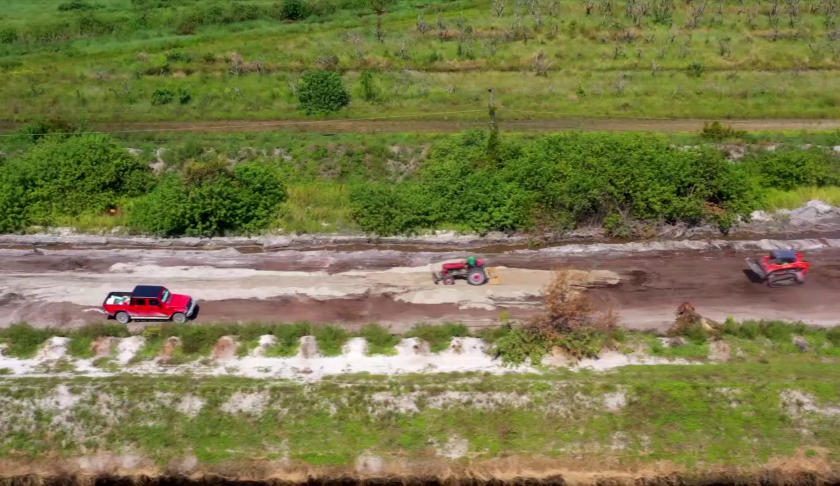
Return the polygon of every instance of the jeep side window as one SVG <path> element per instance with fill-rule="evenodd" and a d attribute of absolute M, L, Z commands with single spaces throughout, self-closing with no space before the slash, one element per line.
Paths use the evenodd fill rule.
<path fill-rule="evenodd" d="M 149 305 L 152 306 L 160 306 L 160 304 L 158 300 L 156 299 L 150 299 L 149 301 Z"/>
<path fill-rule="evenodd" d="M 142 298 L 137 298 L 139 299 L 134 299 L 133 305 L 138 306 L 145 306 L 146 304 L 146 299 Z"/>

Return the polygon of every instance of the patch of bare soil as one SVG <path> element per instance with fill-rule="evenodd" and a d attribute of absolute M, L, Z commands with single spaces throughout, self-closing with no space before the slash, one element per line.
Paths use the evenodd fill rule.
<path fill-rule="evenodd" d="M 253 486 L 302 485 L 317 486 L 593 486 L 608 484 L 612 486 L 658 486 L 714 484 L 720 486 L 751 484 L 795 486 L 816 485 L 831 486 L 840 484 L 840 469 L 823 454 L 810 455 L 803 452 L 791 458 L 772 458 L 767 466 L 748 468 L 714 468 L 707 471 L 686 469 L 665 461 L 649 464 L 624 464 L 610 467 L 592 458 L 561 459 L 537 457 L 524 458 L 513 456 L 497 459 L 464 461 L 442 455 L 395 461 L 361 452 L 360 460 L 349 466 L 311 466 L 292 460 L 229 462 L 216 465 L 203 465 L 193 456 L 174 457 L 163 468 L 142 457 L 102 453 L 69 461 L 42 461 L 23 463 L 7 460 L 0 462 L 0 480 L 4 486 L 87 486 L 91 484 L 102 486 L 194 486 L 246 484 Z"/>

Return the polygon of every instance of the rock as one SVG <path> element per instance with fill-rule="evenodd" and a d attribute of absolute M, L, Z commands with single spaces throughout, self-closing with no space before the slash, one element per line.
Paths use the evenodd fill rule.
<path fill-rule="evenodd" d="M 800 352 L 807 352 L 810 350 L 810 346 L 808 342 L 803 338 L 799 336 L 795 336 L 792 340 L 794 345 L 796 345 Z"/>
<path fill-rule="evenodd" d="M 238 345 L 231 336 L 222 336 L 217 342 L 213 349 L 211 357 L 212 359 L 221 361 L 235 359 Z"/>
<path fill-rule="evenodd" d="M 726 342 L 722 341 L 713 341 L 710 346 L 710 354 L 709 358 L 713 361 L 724 362 L 730 360 L 731 356 L 731 348 Z"/>
<path fill-rule="evenodd" d="M 131 155 L 136 156 L 141 156 L 143 152 L 141 149 L 131 148 L 127 148 L 127 150 Z"/>
<path fill-rule="evenodd" d="M 686 345 L 689 342 L 683 337 L 674 337 L 667 339 L 667 345 L 670 347 L 677 347 Z"/>
<path fill-rule="evenodd" d="M 840 153 L 840 145 L 836 146 L 833 147 L 833 152 L 838 153 Z"/>

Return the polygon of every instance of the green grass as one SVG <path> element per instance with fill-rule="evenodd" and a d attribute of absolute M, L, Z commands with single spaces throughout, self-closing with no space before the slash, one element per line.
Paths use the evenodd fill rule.
<path fill-rule="evenodd" d="M 257 19 L 216 21 L 205 13 L 211 8 L 231 9 L 224 0 L 179 1 L 168 8 L 149 8 L 145 13 L 125 0 L 100 1 L 101 8 L 86 12 L 59 12 L 57 0 L 44 0 L 25 7 L 15 6 L 0 19 L 0 61 L 5 88 L 0 95 L 0 118 L 17 120 L 53 117 L 98 120 L 176 120 L 302 118 L 292 87 L 300 72 L 334 56 L 354 99 L 338 117 L 402 116 L 408 114 L 486 119 L 487 87 L 494 87 L 503 118 L 554 118 L 568 116 L 742 118 L 819 118 L 836 116 L 840 56 L 818 0 L 801 0 L 800 16 L 792 26 L 785 14 L 777 30 L 770 26 L 767 5 L 751 0 L 739 4 L 723 3 L 707 10 L 696 27 L 689 25 L 693 4 L 675 2 L 672 20 L 655 19 L 651 12 L 637 24 L 627 14 L 626 2 L 602 2 L 587 16 L 584 2 L 564 3 L 558 17 L 543 5 L 541 27 L 528 11 L 515 19 L 512 4 L 500 18 L 492 13 L 490 0 L 424 1 L 400 0 L 391 4 L 382 19 L 385 35 L 381 43 L 375 36 L 376 17 L 370 9 L 342 8 L 298 22 L 282 22 L 273 12 L 274 2 L 251 0 L 243 3 L 260 11 Z M 363 101 L 359 95 L 359 71 L 374 68 L 379 95 L 375 102 Z M 190 92 L 190 102 L 153 106 L 151 95 L 159 87 Z M 190 14 L 205 19 L 191 34 L 179 27 Z M 418 29 L 417 13 L 423 14 L 430 28 L 424 35 Z M 38 40 L 37 32 L 59 32 L 59 40 Z M 612 3 L 611 12 L 601 7 Z"/>
<path fill-rule="evenodd" d="M 784 191 L 773 189 L 768 190 L 763 196 L 763 204 L 765 209 L 771 211 L 776 211 L 784 209 L 794 209 L 800 207 L 811 200 L 818 200 L 836 206 L 840 205 L 840 187 L 806 187 L 788 191 Z"/>
<path fill-rule="evenodd" d="M 310 466 L 353 465 L 363 450 L 388 461 L 427 458 L 435 453 L 432 441 L 445 442 L 451 437 L 467 439 L 467 452 L 474 463 L 494 458 L 539 457 L 568 464 L 584 455 L 588 464 L 613 464 L 629 467 L 651 465 L 665 461 L 693 472 L 727 467 L 760 468 L 773 459 L 793 456 L 799 448 L 827 449 L 830 458 L 840 451 L 840 437 L 820 431 L 833 430 L 834 417 L 806 412 L 801 418 L 789 416 L 782 398 L 786 389 L 801 392 L 817 407 L 836 407 L 840 402 L 840 368 L 834 363 L 823 363 L 796 356 L 776 356 L 764 362 L 686 366 L 641 366 L 621 368 L 610 373 L 553 371 L 537 375 L 418 375 L 372 380 L 366 376 L 346 376 L 304 385 L 280 380 L 126 376 L 104 379 L 73 378 L 61 381 L 27 378 L 0 382 L 8 425 L 0 436 L 0 458 L 27 460 L 59 453 L 72 456 L 86 450 L 117 450 L 131 444 L 134 453 L 162 464 L 185 453 L 193 453 L 202 464 L 231 464 L 267 454 L 285 454 Z M 61 414 L 66 420 L 55 423 L 48 408 L 58 383 L 67 387 L 77 400 Z M 265 406 L 244 411 L 229 407 L 233 395 L 263 395 Z M 202 399 L 203 407 L 193 416 L 182 413 L 176 405 L 186 396 Z M 623 393 L 626 403 L 611 411 L 604 408 L 604 397 L 610 393 Z M 390 396 L 411 401 L 417 409 L 401 409 L 381 400 Z M 120 397 L 120 407 L 105 410 L 94 406 L 98 401 Z M 64 438 L 60 443 L 52 439 L 55 433 Z"/>
<path fill-rule="evenodd" d="M 365 338 L 368 345 L 368 355 L 397 355 L 396 345 L 400 343 L 400 337 L 390 333 L 386 328 L 376 324 L 369 324 L 362 327 L 359 332 L 359 336 Z"/>
<path fill-rule="evenodd" d="M 278 226 L 288 233 L 334 233 L 346 230 L 357 230 L 356 224 L 352 221 L 348 187 L 343 184 L 327 182 L 289 185 L 287 189 L 288 198 L 282 209 Z"/>
<path fill-rule="evenodd" d="M 454 337 L 465 337 L 470 336 L 469 330 L 464 324 L 454 323 L 446 323 L 441 325 L 423 324 L 418 324 L 407 333 L 405 337 L 415 337 L 423 340 L 429 343 L 432 352 L 440 352 L 446 350 Z"/>

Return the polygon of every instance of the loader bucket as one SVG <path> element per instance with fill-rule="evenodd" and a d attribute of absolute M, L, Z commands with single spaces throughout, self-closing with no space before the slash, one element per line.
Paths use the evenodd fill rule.
<path fill-rule="evenodd" d="M 500 278 L 495 268 L 486 268 L 486 272 L 489 279 L 489 283 L 492 285 L 499 285 L 500 283 Z"/>

